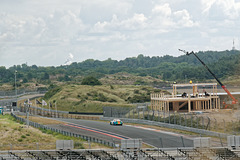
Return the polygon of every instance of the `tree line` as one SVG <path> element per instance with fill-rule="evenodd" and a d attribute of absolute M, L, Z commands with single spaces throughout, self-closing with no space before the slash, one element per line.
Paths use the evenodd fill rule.
<path fill-rule="evenodd" d="M 188 56 L 186 55 L 175 57 L 167 55 L 159 57 L 160 56 L 155 56 L 151 57 L 140 54 L 136 57 L 128 58 L 118 61 L 110 58 L 104 61 L 89 59 L 82 62 L 75 62 L 70 65 L 65 66 L 49 67 L 42 67 L 34 65 L 30 66 L 26 64 L 19 65 L 15 65 L 9 68 L 3 67 L 5 66 L 0 67 L 0 84 L 7 83 L 14 83 L 14 75 L 16 70 L 17 72 L 18 85 L 20 83 L 34 82 L 39 83 L 51 83 L 52 80 L 57 81 L 69 82 L 70 81 L 80 81 L 85 76 L 93 76 L 97 78 L 100 78 L 108 74 L 114 74 L 120 72 L 125 72 L 136 75 L 141 76 L 150 76 L 162 79 L 166 81 L 184 81 L 184 79 L 203 80 L 213 79 L 212 77 L 201 64 L 193 55 Z M 236 50 L 232 50 L 230 51 L 226 50 L 221 52 L 215 51 L 201 51 L 196 53 L 208 66 L 216 75 L 218 78 L 223 79 L 230 75 L 240 75 L 239 65 L 240 57 L 240 51 Z"/>

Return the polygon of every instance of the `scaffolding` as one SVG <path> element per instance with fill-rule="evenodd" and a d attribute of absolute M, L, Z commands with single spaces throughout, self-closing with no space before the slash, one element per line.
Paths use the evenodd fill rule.
<path fill-rule="evenodd" d="M 173 84 L 173 90 L 172 95 L 166 95 L 163 93 L 152 93 L 151 96 L 151 106 L 153 110 L 167 112 L 171 111 L 175 111 L 180 112 L 178 111 L 191 112 L 198 111 L 213 110 L 220 109 L 220 99 L 218 95 L 217 94 L 217 83 L 191 83 L 189 84 Z M 188 88 L 186 87 L 191 88 L 189 92 L 190 93 L 183 92 L 185 93 L 179 94 L 178 95 L 177 88 Z M 202 91 L 200 94 L 199 89 L 200 87 L 204 89 Z M 208 87 L 208 92 L 203 88 Z"/>

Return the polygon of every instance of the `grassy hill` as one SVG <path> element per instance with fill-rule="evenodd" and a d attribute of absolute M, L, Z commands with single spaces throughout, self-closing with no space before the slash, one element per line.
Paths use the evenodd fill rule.
<path fill-rule="evenodd" d="M 105 106 L 112 106 L 131 107 L 135 106 L 131 103 L 141 103 L 150 101 L 150 94 L 153 92 L 160 92 L 159 88 L 158 90 L 151 87 L 146 86 L 122 85 L 106 85 L 94 86 L 80 85 L 72 84 L 70 85 L 65 85 L 54 88 L 45 94 L 44 100 L 53 104 L 56 102 L 58 110 L 78 112 L 102 112 L 102 108 Z"/>
<path fill-rule="evenodd" d="M 32 126 L 27 127 L 27 126 L 15 120 L 12 116 L 7 114 L 8 115 L 0 115 L 0 150 L 34 150 L 38 149 L 42 150 L 51 149 L 56 149 L 56 140 L 73 140 L 74 142 L 74 148 L 77 149 L 81 149 L 88 148 L 90 144 L 86 141 L 81 139 L 82 138 L 64 136 L 64 135 L 48 130 L 41 130 L 31 127 Z M 36 117 L 31 117 L 30 115 L 30 120 L 36 122 L 40 124 L 48 125 L 53 124 L 59 124 L 64 123 L 58 121 L 52 120 Z M 107 148 L 107 146 L 95 143 L 91 143 L 91 147 L 94 148 Z"/>

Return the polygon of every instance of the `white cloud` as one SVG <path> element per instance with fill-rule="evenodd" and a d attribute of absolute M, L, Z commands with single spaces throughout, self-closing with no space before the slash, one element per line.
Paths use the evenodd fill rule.
<path fill-rule="evenodd" d="M 82 0 L 70 0 L 67 2 L 64 0 L 47 0 L 37 1 L 25 0 L 23 1 L 0 1 L 0 14 L 1 18 L 0 25 L 0 64 L 8 66 L 24 63 L 42 65 L 59 65 L 64 64 L 66 57 L 66 53 L 73 53 L 75 61 L 81 61 L 90 58 L 103 60 L 110 57 L 113 59 L 123 59 L 130 56 L 136 56 L 140 53 L 151 55 L 179 55 L 177 48 L 195 50 L 231 48 L 232 39 L 240 35 L 239 24 L 240 2 L 235 0 L 200 0 L 196 1 L 182 0 L 177 1 L 173 0 L 143 1 L 129 0 L 100 0 L 96 1 Z M 220 44 L 229 40 L 231 45 L 227 48 L 228 43 Z M 239 45 L 239 41 L 236 41 L 236 49 Z M 220 42 L 217 44 L 218 36 Z"/>
<path fill-rule="evenodd" d="M 217 14 L 221 13 L 226 16 L 224 17 L 223 16 L 220 18 L 226 18 L 226 17 L 232 19 L 237 19 L 239 17 L 240 11 L 240 2 L 236 2 L 236 0 L 202 0 L 203 8 L 203 13 L 205 13 L 210 14 L 208 13 L 212 10 L 214 11 L 210 13 L 213 14 L 217 16 Z"/>
<path fill-rule="evenodd" d="M 170 17 L 172 12 L 170 7 L 168 3 L 161 5 L 156 5 L 152 10 L 152 11 L 154 14 L 158 14 L 169 17 L 169 15 Z"/>
<path fill-rule="evenodd" d="M 153 15 L 152 18 L 152 25 L 157 27 L 164 31 L 164 30 L 168 32 L 174 29 L 178 28 L 189 27 L 193 27 L 198 25 L 198 22 L 194 22 L 188 11 L 186 9 L 178 10 L 172 10 L 170 4 L 166 3 L 161 5 L 157 4 L 155 6 L 152 10 Z"/>
<path fill-rule="evenodd" d="M 174 13 L 174 19 L 175 17 L 178 26 L 181 25 L 179 26 L 186 27 L 190 27 L 197 26 L 198 24 L 198 22 L 195 22 L 192 20 L 188 11 L 184 9 L 184 10 L 174 12 L 173 15 Z"/>
<path fill-rule="evenodd" d="M 97 22 L 94 27 L 92 31 L 93 32 L 105 32 L 109 30 L 134 30 L 144 28 L 146 25 L 147 18 L 142 14 L 134 14 L 133 17 L 127 19 L 121 20 L 118 19 L 117 15 L 113 15 L 112 20 L 109 22 L 103 21 L 105 22 Z"/>

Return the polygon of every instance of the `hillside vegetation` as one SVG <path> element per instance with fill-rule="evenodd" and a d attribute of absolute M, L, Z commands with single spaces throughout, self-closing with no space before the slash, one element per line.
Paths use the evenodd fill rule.
<path fill-rule="evenodd" d="M 29 66 L 25 64 L 14 66 L 7 69 L 4 66 L 0 67 L 0 85 L 7 83 L 14 85 L 15 70 L 17 73 L 17 84 L 18 88 L 30 82 L 35 84 L 35 88 L 39 88 L 39 84 L 43 84 L 48 85 L 54 83 L 54 84 L 63 82 L 66 83 L 79 83 L 79 85 L 85 76 L 93 76 L 99 79 L 107 76 L 111 77 L 120 73 L 125 73 L 133 75 L 133 76 L 157 78 L 163 81 L 173 81 L 184 82 L 187 78 L 196 81 L 207 81 L 213 78 L 193 55 L 188 56 L 184 55 L 177 57 L 166 55 L 161 57 L 157 56 L 149 57 L 141 54 L 136 57 L 128 58 L 119 61 L 110 59 L 110 58 L 104 61 L 89 59 L 79 63 L 75 62 L 68 66 L 48 67 L 40 67 L 35 65 Z M 196 53 L 209 67 L 216 75 L 219 79 L 224 80 L 230 76 L 235 77 L 240 76 L 240 51 L 236 50 L 232 50 L 230 51 L 220 51 L 222 52 L 212 51 L 200 52 Z M 106 84 L 112 84 L 113 81 L 108 81 L 105 79 Z"/>
<path fill-rule="evenodd" d="M 38 149 L 43 150 L 52 149 L 56 149 L 56 140 L 73 140 L 74 142 L 74 149 L 82 149 L 87 148 L 89 147 L 89 143 L 84 140 L 80 138 L 74 137 L 69 137 L 49 130 L 37 129 L 30 126 L 28 127 L 24 124 L 15 120 L 11 115 L 5 114 L 7 115 L 0 115 L 0 134 L 1 132 L 0 141 L 0 149 L 3 150 L 36 150 Z M 48 125 L 51 124 L 60 124 L 64 122 L 62 122 L 53 120 L 37 117 L 31 117 L 30 115 L 30 120 L 36 122 L 40 124 Z M 107 148 L 107 147 L 97 143 L 91 143 L 91 147 L 94 148 Z M 26 118 L 24 115 L 22 118 Z"/>
<path fill-rule="evenodd" d="M 145 86 L 117 85 L 102 85 L 98 86 L 78 85 L 70 84 L 72 85 L 65 85 L 54 88 L 47 92 L 44 97 L 44 100 L 53 104 L 56 102 L 57 104 L 57 109 L 65 111 L 82 112 L 102 112 L 102 107 L 107 106 L 132 107 L 133 107 L 133 103 L 142 103 L 150 101 L 150 93 L 155 92 L 160 92 L 160 90 Z"/>

